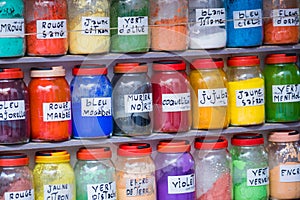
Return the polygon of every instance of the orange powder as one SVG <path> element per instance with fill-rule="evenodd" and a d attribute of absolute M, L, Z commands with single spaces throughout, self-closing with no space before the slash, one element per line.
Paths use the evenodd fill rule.
<path fill-rule="evenodd" d="M 273 24 L 272 20 L 270 20 L 264 24 L 264 43 L 267 44 L 289 44 L 298 43 L 298 35 L 299 33 L 298 26 L 287 26 L 279 27 L 281 26 L 274 27 Z"/>

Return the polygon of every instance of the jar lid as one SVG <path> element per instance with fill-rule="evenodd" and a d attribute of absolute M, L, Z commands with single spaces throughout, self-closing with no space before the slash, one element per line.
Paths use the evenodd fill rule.
<path fill-rule="evenodd" d="M 146 73 L 148 70 L 148 66 L 144 63 L 117 63 L 115 67 L 114 68 L 114 73 Z"/>
<path fill-rule="evenodd" d="M 194 147 L 197 149 L 202 150 L 200 149 L 204 150 L 219 149 L 223 149 L 228 147 L 228 142 L 226 138 L 221 136 L 220 137 L 214 136 L 202 136 L 204 137 L 199 137 L 195 139 Z"/>
<path fill-rule="evenodd" d="M 224 63 L 222 59 L 223 58 L 205 58 L 203 59 L 197 59 L 192 61 L 190 68 L 193 69 L 207 69 L 222 68 L 224 67 Z"/>
<path fill-rule="evenodd" d="M 35 67 L 31 68 L 31 77 L 54 77 L 65 76 L 65 68 L 64 70 L 63 66 L 54 66 L 52 67 Z"/>
<path fill-rule="evenodd" d="M 267 64 L 272 64 L 289 63 L 296 63 L 297 61 L 297 56 L 293 54 L 271 54 L 266 57 L 265 62 Z"/>
<path fill-rule="evenodd" d="M 270 133 L 269 136 L 268 140 L 272 142 L 292 142 L 299 141 L 300 139 L 300 135 L 298 131 L 294 130 L 285 130 L 281 131 L 275 131 Z"/>
<path fill-rule="evenodd" d="M 158 71 L 175 71 L 184 70 L 186 69 L 186 65 L 184 61 L 180 60 L 162 60 L 160 61 L 154 61 L 153 64 L 153 70 Z"/>
<path fill-rule="evenodd" d="M 117 152 L 119 156 L 146 156 L 151 154 L 152 150 L 150 144 L 146 143 L 126 143 L 124 144 L 120 144 Z"/>
<path fill-rule="evenodd" d="M 36 163 L 58 163 L 69 162 L 70 160 L 70 154 L 65 150 L 48 150 L 44 151 L 38 151 L 35 156 L 35 159 Z"/>
<path fill-rule="evenodd" d="M 254 146 L 264 144 L 264 139 L 262 135 L 263 134 L 255 133 L 243 133 L 241 134 L 235 134 L 231 139 L 231 144 L 237 146 Z"/>
<path fill-rule="evenodd" d="M 80 148 L 77 152 L 77 159 L 80 160 L 93 160 L 104 159 L 111 158 L 112 154 L 112 153 L 109 147 L 100 147 L 98 148 Z"/>
<path fill-rule="evenodd" d="M 19 79 L 24 77 L 24 74 L 20 68 L 0 68 L 0 79 Z"/>
<path fill-rule="evenodd" d="M 256 56 L 234 56 L 236 57 L 232 57 L 228 58 L 227 63 L 228 66 L 232 67 L 249 66 L 249 67 L 254 66 L 258 66 L 260 63 L 260 61 L 258 57 Z"/>
<path fill-rule="evenodd" d="M 157 146 L 157 148 L 158 152 L 165 153 L 177 153 L 190 152 L 191 147 L 189 143 L 189 141 L 185 140 L 161 140 Z"/>
<path fill-rule="evenodd" d="M 20 153 L 10 153 L 8 154 L 1 154 L 0 157 L 0 166 L 3 167 L 23 166 L 28 165 L 29 163 L 29 159 L 26 154 Z"/>
<path fill-rule="evenodd" d="M 83 65 L 77 65 L 73 68 L 72 73 L 75 76 L 79 76 L 96 75 L 106 75 L 107 73 L 107 67 L 106 69 L 105 65 L 91 64 L 85 64 Z"/>

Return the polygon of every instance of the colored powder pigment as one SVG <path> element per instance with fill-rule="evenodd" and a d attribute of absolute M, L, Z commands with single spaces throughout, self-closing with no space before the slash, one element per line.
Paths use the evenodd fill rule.
<path fill-rule="evenodd" d="M 264 43 L 267 44 L 290 44 L 297 43 L 298 41 L 298 26 L 280 27 L 274 27 L 272 21 L 268 22 L 266 22 L 264 26 Z"/>
<path fill-rule="evenodd" d="M 23 196 L 26 197 L 27 200 L 33 200 L 34 198 L 33 182 L 29 179 L 27 178 L 21 177 L 19 178 L 13 182 L 7 182 L 7 179 L 3 180 L 2 181 L 0 177 L 0 200 L 3 200 L 14 199 L 14 198 L 11 198 L 11 194 L 9 198 L 7 198 L 5 193 L 15 194 L 13 195 L 15 198 L 15 199 L 21 199 L 19 200 L 23 199 L 19 197 Z"/>

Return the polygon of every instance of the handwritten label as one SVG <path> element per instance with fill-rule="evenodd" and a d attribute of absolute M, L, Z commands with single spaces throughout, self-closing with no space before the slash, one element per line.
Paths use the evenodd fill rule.
<path fill-rule="evenodd" d="M 109 183 L 92 184 L 88 184 L 87 187 L 87 192 L 88 200 L 115 200 L 116 198 L 116 183 L 114 182 L 107 182 Z"/>
<path fill-rule="evenodd" d="M 236 29 L 243 28 L 249 28 L 258 27 L 262 26 L 262 10 L 260 9 L 254 9 L 256 10 L 251 10 L 233 11 L 234 28 Z"/>
<path fill-rule="evenodd" d="M 14 101 L 0 101 L 0 121 L 6 121 L 17 120 L 21 120 L 25 119 L 25 104 L 24 100 L 16 100 Z"/>
<path fill-rule="evenodd" d="M 44 199 L 55 200 L 71 200 L 72 198 L 72 189 L 70 184 L 59 184 L 55 185 L 44 185 Z"/>
<path fill-rule="evenodd" d="M 185 111 L 189 111 L 191 108 L 190 97 L 190 93 L 180 93 L 176 94 L 162 94 L 162 108 L 163 112 L 172 112 Z"/>
<path fill-rule="evenodd" d="M 127 179 L 126 182 L 126 195 L 129 196 L 133 197 L 134 196 L 144 196 L 151 195 L 154 191 L 153 184 L 154 186 L 154 177 L 143 177 L 145 178 Z"/>
<path fill-rule="evenodd" d="M 198 106 L 201 107 L 206 107 L 223 106 L 227 106 L 228 102 L 227 95 L 227 89 L 225 88 L 222 88 L 218 89 L 199 89 L 198 92 Z"/>
<path fill-rule="evenodd" d="M 195 175 L 193 174 L 189 174 L 191 175 L 173 176 L 168 176 L 168 194 L 181 194 L 193 192 L 195 191 Z"/>
<path fill-rule="evenodd" d="M 4 200 L 34 200 L 34 191 L 32 188 L 31 190 L 27 190 L 14 192 L 5 192 L 4 195 Z"/>
<path fill-rule="evenodd" d="M 118 17 L 118 35 L 147 35 L 148 33 L 148 17 L 146 16 L 134 16 L 132 17 Z"/>
<path fill-rule="evenodd" d="M 82 17 L 82 34 L 85 35 L 110 35 L 110 24 L 109 17 Z"/>
<path fill-rule="evenodd" d="M 239 107 L 252 106 L 256 106 L 263 105 L 264 103 L 264 88 L 254 88 L 252 89 L 236 90 L 236 106 Z"/>
<path fill-rule="evenodd" d="M 293 8 L 291 9 L 278 9 L 272 10 L 273 24 L 273 26 L 299 26 L 299 8 Z"/>
<path fill-rule="evenodd" d="M 196 9 L 196 21 L 199 26 L 225 26 L 225 19 L 226 17 L 225 12 L 225 8 L 210 8 L 208 9 Z"/>
<path fill-rule="evenodd" d="M 300 164 L 295 164 L 297 165 L 280 165 L 280 182 L 300 182 Z"/>
<path fill-rule="evenodd" d="M 71 120 L 71 102 L 69 101 L 67 102 L 59 102 L 47 103 L 43 103 L 43 120 L 44 122 L 57 121 L 64 121 Z"/>
<path fill-rule="evenodd" d="M 0 36 L 3 37 L 24 37 L 24 19 L 0 19 Z"/>
<path fill-rule="evenodd" d="M 62 19 L 60 20 L 38 20 L 36 21 L 37 31 L 37 39 L 50 39 L 67 38 L 67 23 L 66 19 Z"/>
<path fill-rule="evenodd" d="M 152 110 L 152 93 L 146 93 L 142 94 L 136 94 L 124 95 L 124 101 L 125 109 L 125 113 L 134 113 L 151 112 Z"/>
<path fill-rule="evenodd" d="M 294 102 L 300 102 L 300 84 L 291 84 L 287 85 L 272 85 L 272 95 L 273 103 L 277 103 Z"/>
<path fill-rule="evenodd" d="M 267 167 L 263 168 L 249 169 L 247 171 L 247 186 L 257 186 L 268 185 L 269 183 L 269 168 Z"/>
<path fill-rule="evenodd" d="M 103 97 L 101 98 L 81 98 L 81 116 L 83 117 L 102 116 L 111 116 L 112 114 L 111 98 L 109 97 Z"/>

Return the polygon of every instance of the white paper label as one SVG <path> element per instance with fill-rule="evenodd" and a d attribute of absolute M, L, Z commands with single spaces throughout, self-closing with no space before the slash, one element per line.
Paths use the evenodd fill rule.
<path fill-rule="evenodd" d="M 300 164 L 295 164 L 297 165 L 280 165 L 280 182 L 300 182 Z"/>
<path fill-rule="evenodd" d="M 273 26 L 299 26 L 299 8 L 294 8 L 292 9 L 278 9 L 272 10 L 273 24 Z"/>
<path fill-rule="evenodd" d="M 110 21 L 109 17 L 82 17 L 82 34 L 85 35 L 97 35 L 95 36 L 104 35 L 110 35 Z"/>
<path fill-rule="evenodd" d="M 267 167 L 263 168 L 249 169 L 247 171 L 247 186 L 257 186 L 268 185 L 269 183 L 269 168 Z"/>
<path fill-rule="evenodd" d="M 162 111 L 165 112 L 172 112 L 185 111 L 189 111 L 191 108 L 190 97 L 190 93 L 180 93 L 176 94 L 162 94 Z"/>
<path fill-rule="evenodd" d="M 227 106 L 228 102 L 227 95 L 227 89 L 225 88 L 222 88 L 218 89 L 199 89 L 198 92 L 198 106 L 201 107 L 208 107 L 223 106 Z"/>
<path fill-rule="evenodd" d="M 133 16 L 131 17 L 118 17 L 118 35 L 147 35 L 148 33 L 148 17 L 146 16 Z"/>
<path fill-rule="evenodd" d="M 87 192 L 88 200 L 116 200 L 116 183 L 114 182 L 107 182 L 109 183 L 92 184 L 88 184 L 87 187 Z"/>
<path fill-rule="evenodd" d="M 32 188 L 31 190 L 27 190 L 14 192 L 5 192 L 4 195 L 4 200 L 34 200 L 34 191 Z"/>
<path fill-rule="evenodd" d="M 15 100 L 13 101 L 0 101 L 0 121 L 6 121 L 17 120 L 21 120 L 25 119 L 25 101 L 23 100 Z"/>
<path fill-rule="evenodd" d="M 264 88 L 256 88 L 252 89 L 248 89 L 240 90 L 236 90 L 236 106 L 238 107 L 255 106 L 263 105 L 264 103 Z"/>
<path fill-rule="evenodd" d="M 151 112 L 152 110 L 152 93 L 146 93 L 142 94 L 136 94 L 124 95 L 124 101 L 125 109 L 125 113 L 134 113 Z"/>
<path fill-rule="evenodd" d="M 288 85 L 272 85 L 272 95 L 273 103 L 277 103 L 294 102 L 300 102 L 300 84 L 292 84 Z"/>
<path fill-rule="evenodd" d="M 44 185 L 44 199 L 47 200 L 71 200 L 72 198 L 72 189 L 70 184 L 58 184 L 54 185 Z"/>
<path fill-rule="evenodd" d="M 38 20 L 36 21 L 37 31 L 37 39 L 50 39 L 67 38 L 67 23 L 66 19 L 62 19 L 60 20 Z"/>
<path fill-rule="evenodd" d="M 0 19 L 0 36 L 3 37 L 24 37 L 24 19 Z"/>
<path fill-rule="evenodd" d="M 154 185 L 154 177 L 143 177 L 145 178 L 139 177 L 141 178 L 137 178 L 127 179 L 126 182 L 126 196 L 132 197 L 137 196 L 146 196 L 152 194 L 154 189 L 153 187 Z"/>
<path fill-rule="evenodd" d="M 193 174 L 189 174 L 191 175 L 173 176 L 168 176 L 168 194 L 181 194 L 193 192 L 195 191 L 195 175 Z"/>
<path fill-rule="evenodd" d="M 81 98 L 81 116 L 84 117 L 103 116 L 111 116 L 112 114 L 111 98 L 109 97 L 103 97 L 101 98 Z"/>
<path fill-rule="evenodd" d="M 247 10 L 237 11 L 233 11 L 234 24 L 234 28 L 236 29 L 243 28 L 249 28 L 258 27 L 262 26 L 262 10 L 260 9 L 256 9 L 254 10 Z"/>
<path fill-rule="evenodd" d="M 43 103 L 43 120 L 44 122 L 57 121 L 64 121 L 71 120 L 71 102 L 69 101 L 67 102 L 59 102 L 47 103 Z"/>
<path fill-rule="evenodd" d="M 225 12 L 225 8 L 210 8 L 208 9 L 196 9 L 196 21 L 199 26 L 225 26 L 225 19 L 226 17 Z"/>

